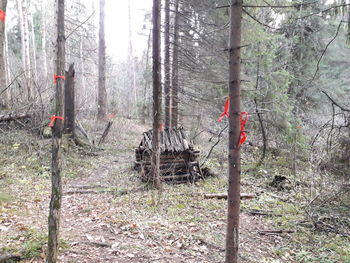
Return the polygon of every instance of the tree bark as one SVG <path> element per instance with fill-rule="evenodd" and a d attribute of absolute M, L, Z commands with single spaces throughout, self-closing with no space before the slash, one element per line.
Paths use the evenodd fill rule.
<path fill-rule="evenodd" d="M 229 117 L 229 156 L 228 154 L 229 169 L 228 210 L 226 244 L 226 263 L 238 263 L 239 233 L 240 196 L 240 175 L 241 171 L 240 154 L 240 147 L 239 143 L 241 134 L 240 129 L 240 119 L 241 109 L 240 105 L 241 101 L 240 94 L 240 85 L 241 81 L 240 74 L 240 63 L 241 33 L 242 0 L 231 0 L 230 11 L 230 33 L 229 56 L 229 94 L 230 98 Z"/>
<path fill-rule="evenodd" d="M 175 5 L 175 14 L 174 29 L 173 52 L 172 73 L 172 90 L 171 103 L 172 107 L 171 114 L 171 126 L 173 127 L 177 127 L 178 125 L 178 101 L 179 103 L 178 94 L 178 67 L 179 59 L 178 55 L 179 51 L 179 18 L 180 20 L 179 11 L 179 0 L 176 0 Z"/>
<path fill-rule="evenodd" d="M 164 75 L 165 81 L 164 86 L 165 108 L 165 127 L 168 128 L 171 126 L 171 85 L 170 64 L 170 2 L 169 0 L 165 0 L 165 32 L 164 36 L 165 40 L 165 48 L 164 69 L 165 77 Z"/>
<path fill-rule="evenodd" d="M 6 63 L 5 56 L 4 58 L 5 52 L 5 33 L 6 35 L 5 28 L 5 22 L 1 21 L 0 22 L 0 84 L 1 82 L 0 89 L 1 91 L 6 89 L 6 66 L 5 68 Z M 7 1 L 8 0 L 1 0 L 0 3 L 0 9 L 4 12 L 6 13 Z M 4 98 L 0 98 L 0 104 L 6 105 L 8 102 L 7 91 L 5 91 L 4 96 Z"/>
<path fill-rule="evenodd" d="M 71 134 L 73 137 L 75 134 L 75 82 L 75 74 L 74 63 L 70 64 L 68 72 L 66 72 L 65 91 L 65 118 L 64 127 L 65 133 Z"/>
<path fill-rule="evenodd" d="M 105 33 L 105 0 L 100 0 L 100 9 L 99 26 L 100 24 L 99 31 L 99 67 L 98 72 L 99 70 L 98 92 L 98 119 L 100 120 L 105 119 L 106 115 L 107 107 L 107 103 L 106 80 L 106 56 Z"/>
<path fill-rule="evenodd" d="M 143 93 L 142 111 L 141 118 L 141 124 L 145 124 L 146 123 L 147 99 L 147 90 L 149 86 L 150 83 L 148 73 L 149 60 L 150 46 L 150 42 L 152 33 L 151 29 L 148 38 L 147 50 L 146 55 L 146 59 L 144 75 L 144 81 L 145 81 Z"/>
<path fill-rule="evenodd" d="M 42 22 L 43 20 L 42 27 L 42 48 L 43 66 L 44 78 L 45 84 L 44 89 L 46 89 L 47 83 L 48 70 L 47 55 L 47 49 L 46 51 L 47 43 L 47 26 L 45 20 L 46 22 L 46 5 L 45 7 L 46 1 L 42 1 L 41 9 L 42 17 Z"/>
<path fill-rule="evenodd" d="M 53 128 L 52 145 L 52 189 L 48 222 L 48 252 L 47 263 L 57 263 L 59 243 L 58 244 L 60 221 L 61 205 L 62 195 L 61 172 L 61 143 L 63 128 L 63 120 L 57 119 L 54 124 Z M 65 0 L 57 0 L 58 5 L 57 18 L 57 57 L 56 74 L 59 76 L 65 76 L 65 26 L 64 22 L 65 14 Z M 64 117 L 64 79 L 58 78 L 56 84 L 56 116 Z"/>
<path fill-rule="evenodd" d="M 153 77 L 153 123 L 152 146 L 152 173 L 153 183 L 156 188 L 159 189 L 161 188 L 160 177 L 159 165 L 160 159 L 160 132 L 159 132 L 161 112 L 161 66 L 160 51 L 161 47 L 160 38 L 160 0 L 153 0 L 153 73 L 152 71 Z"/>
<path fill-rule="evenodd" d="M 30 100 L 32 99 L 32 95 L 31 76 L 30 52 L 29 49 L 29 41 L 28 36 L 29 38 L 28 23 L 28 15 L 27 0 L 17 0 L 18 11 L 19 13 L 19 18 L 21 34 L 21 53 L 22 63 L 25 79 L 25 86 L 27 89 L 27 99 Z"/>
<path fill-rule="evenodd" d="M 128 2 L 128 13 L 129 33 L 129 37 L 128 54 L 129 74 L 129 76 L 132 82 L 132 88 L 134 99 L 133 97 L 134 103 L 134 105 L 137 105 L 137 91 L 136 80 L 135 63 L 132 42 L 133 44 L 132 35 L 132 24 L 131 11 L 130 0 Z"/>
<path fill-rule="evenodd" d="M 28 14 L 30 20 L 31 30 L 31 35 L 32 53 L 32 64 L 34 68 L 33 69 L 31 76 L 32 78 L 35 82 L 36 83 L 38 79 L 37 78 L 37 54 L 36 50 L 37 50 L 36 42 L 36 38 L 35 34 L 34 25 L 33 13 L 29 13 L 31 14 Z M 46 21 L 42 22 L 45 23 L 45 22 Z"/>

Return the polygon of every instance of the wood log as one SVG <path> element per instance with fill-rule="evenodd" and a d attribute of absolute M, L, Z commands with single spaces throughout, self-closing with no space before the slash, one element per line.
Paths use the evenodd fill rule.
<path fill-rule="evenodd" d="M 258 231 L 259 234 L 264 235 L 272 235 L 281 234 L 294 233 L 297 231 L 293 230 L 261 230 L 263 231 Z"/>
<path fill-rule="evenodd" d="M 5 263 L 12 262 L 21 261 L 22 257 L 23 256 L 17 255 L 0 255 L 0 263 Z"/>
<path fill-rule="evenodd" d="M 100 146 L 105 140 L 108 134 L 113 123 L 112 121 L 109 121 L 107 124 L 105 129 L 98 143 L 98 146 Z"/>
<path fill-rule="evenodd" d="M 191 179 L 193 176 L 190 174 L 184 174 L 180 175 L 177 175 L 163 176 L 161 179 L 165 181 L 177 181 L 175 180 L 179 181 L 177 180 Z"/>
<path fill-rule="evenodd" d="M 24 119 L 30 117 L 28 114 L 11 114 L 13 113 L 6 115 L 0 115 L 0 122 L 12 121 L 15 120 Z"/>
<path fill-rule="evenodd" d="M 91 145 L 92 144 L 90 139 L 87 133 L 81 124 L 77 119 L 75 123 L 77 129 L 82 133 L 82 134 L 88 141 Z"/>
<path fill-rule="evenodd" d="M 227 193 L 214 193 L 212 194 L 204 194 L 204 198 L 207 199 L 215 199 L 213 198 L 220 199 L 227 199 Z M 255 196 L 254 194 L 241 193 L 240 198 L 242 200 L 248 199 L 252 199 L 256 197 Z"/>

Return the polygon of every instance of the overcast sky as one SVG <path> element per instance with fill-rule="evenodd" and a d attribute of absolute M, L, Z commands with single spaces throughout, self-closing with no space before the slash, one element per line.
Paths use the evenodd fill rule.
<path fill-rule="evenodd" d="M 124 59 L 127 57 L 129 36 L 128 11 L 128 0 L 106 0 L 106 37 L 107 53 L 119 59 Z M 143 50 L 147 47 L 147 42 L 148 36 L 141 36 L 140 34 L 142 30 L 146 13 L 150 13 L 152 8 L 152 0 L 130 0 L 131 4 L 132 33 L 133 43 L 133 47 L 135 51 L 135 55 L 141 55 Z M 148 30 L 144 30 L 143 33 L 148 35 Z M 96 4 L 98 5 L 99 0 L 96 0 Z"/>

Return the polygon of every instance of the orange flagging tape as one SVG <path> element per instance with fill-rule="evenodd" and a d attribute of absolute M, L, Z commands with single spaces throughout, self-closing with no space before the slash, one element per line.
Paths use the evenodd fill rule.
<path fill-rule="evenodd" d="M 54 114 L 51 118 L 51 123 L 50 121 L 49 127 L 53 127 L 56 120 L 56 119 L 60 119 L 60 120 L 64 121 L 64 118 L 60 116 L 55 116 Z"/>
<path fill-rule="evenodd" d="M 222 114 L 220 116 L 218 120 L 218 122 L 222 122 L 222 121 L 225 116 L 229 117 L 229 109 L 230 101 L 230 97 L 228 96 L 226 100 L 224 110 Z"/>
<path fill-rule="evenodd" d="M 247 136 L 244 129 L 245 127 L 246 122 L 247 124 L 248 116 L 249 114 L 246 112 L 241 112 L 240 117 L 240 130 L 241 132 L 239 144 L 238 146 L 242 145 L 245 141 L 247 138 Z"/>
<path fill-rule="evenodd" d="M 3 10 L 0 9 L 0 21 L 5 22 L 6 14 Z"/>
<path fill-rule="evenodd" d="M 61 79 L 65 80 L 65 76 L 62 76 L 54 75 L 54 83 L 55 85 L 57 83 L 57 79 Z"/>

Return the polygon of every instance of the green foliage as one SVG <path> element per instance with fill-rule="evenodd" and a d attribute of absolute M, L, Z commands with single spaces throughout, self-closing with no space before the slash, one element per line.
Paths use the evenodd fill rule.
<path fill-rule="evenodd" d="M 7 202 L 9 202 L 12 198 L 9 194 L 5 193 L 0 191 L 0 204 Z"/>
<path fill-rule="evenodd" d="M 47 237 L 46 234 L 40 233 L 33 229 L 29 229 L 25 235 L 24 250 L 23 257 L 26 258 L 34 258 L 40 256 L 40 255 L 43 251 L 47 241 Z"/>

